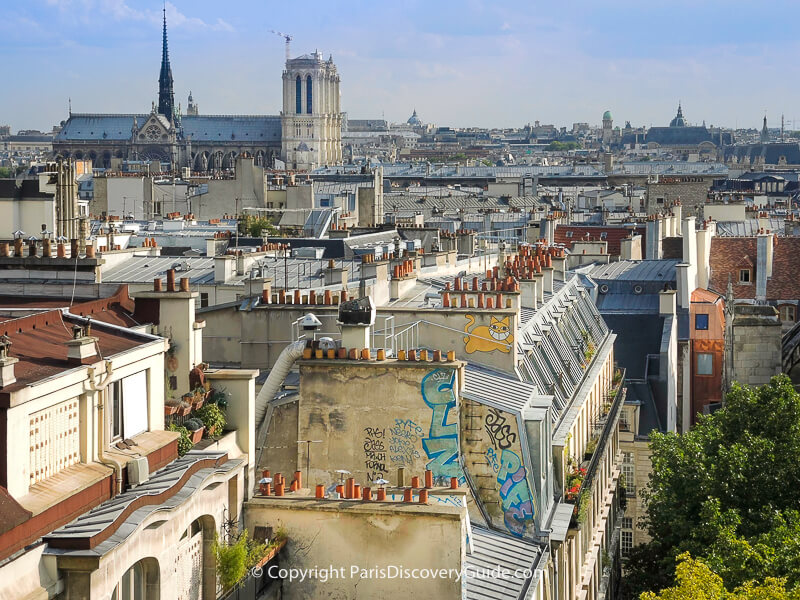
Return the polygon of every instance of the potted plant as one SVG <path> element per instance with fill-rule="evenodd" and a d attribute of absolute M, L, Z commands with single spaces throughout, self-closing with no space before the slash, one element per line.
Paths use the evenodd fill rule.
<path fill-rule="evenodd" d="M 193 444 L 197 443 L 202 439 L 205 427 L 202 421 L 196 418 L 190 418 L 184 422 L 184 426 L 189 432 L 190 438 Z"/>
<path fill-rule="evenodd" d="M 596 450 L 598 444 L 599 438 L 596 436 L 590 439 L 584 451 L 584 459 L 589 460 Z"/>
<path fill-rule="evenodd" d="M 179 408 L 178 406 L 167 404 L 165 403 L 164 407 L 165 415 L 166 416 L 170 416 L 175 414 L 178 412 Z"/>
<path fill-rule="evenodd" d="M 193 443 L 191 440 L 190 434 L 186 427 L 176 425 L 175 423 L 171 423 L 168 428 L 168 430 L 180 433 L 180 437 L 178 439 L 178 452 L 179 456 L 183 456 L 193 447 Z"/>
<path fill-rule="evenodd" d="M 194 390 L 193 394 L 192 405 L 194 410 L 197 410 L 202 407 L 205 402 L 206 398 L 206 392 L 204 388 L 199 387 Z"/>
<path fill-rule="evenodd" d="M 212 436 L 221 434 L 226 422 L 225 416 L 221 409 L 215 404 L 206 404 L 197 411 L 196 410 L 195 416 L 201 420 L 205 426 L 208 436 Z"/>

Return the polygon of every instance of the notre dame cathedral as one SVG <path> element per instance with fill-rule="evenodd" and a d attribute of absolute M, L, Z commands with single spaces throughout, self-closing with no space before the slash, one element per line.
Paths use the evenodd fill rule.
<path fill-rule="evenodd" d="M 197 172 L 215 172 L 233 167 L 236 157 L 245 153 L 253 157 L 256 164 L 270 168 L 277 157 L 283 160 L 289 169 L 308 170 L 325 165 L 342 164 L 341 134 L 342 124 L 338 73 L 331 57 L 326 61 L 319 52 L 288 60 L 283 75 L 283 110 L 281 115 L 201 115 L 190 92 L 186 114 L 181 114 L 174 102 L 173 80 L 168 51 L 166 14 L 164 16 L 158 103 L 153 103 L 149 114 L 79 114 L 71 112 L 53 141 L 54 155 L 80 159 L 91 158 L 95 167 L 111 168 L 113 159 L 168 162 L 173 170 L 186 166 Z"/>

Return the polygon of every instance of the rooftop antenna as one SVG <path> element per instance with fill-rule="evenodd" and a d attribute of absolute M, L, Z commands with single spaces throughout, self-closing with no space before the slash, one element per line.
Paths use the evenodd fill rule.
<path fill-rule="evenodd" d="M 293 37 L 292 35 L 280 32 L 275 30 L 271 30 L 271 32 L 285 39 L 285 46 L 286 62 L 288 63 L 290 56 L 290 44 Z"/>
<path fill-rule="evenodd" d="M 72 116 L 71 103 L 71 97 L 69 97 L 68 100 L 68 112 L 69 116 Z"/>
<path fill-rule="evenodd" d="M 785 140 L 785 136 L 784 138 L 785 133 L 784 122 L 784 116 L 782 113 L 781 118 L 781 140 L 782 144 Z"/>

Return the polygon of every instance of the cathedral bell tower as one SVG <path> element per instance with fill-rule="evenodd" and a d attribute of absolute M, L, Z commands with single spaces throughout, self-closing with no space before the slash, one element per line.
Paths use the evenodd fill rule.
<path fill-rule="evenodd" d="M 319 51 L 288 60 L 283 75 L 283 110 L 281 114 L 282 128 L 282 157 L 288 169 L 309 170 L 326 165 L 342 164 L 342 145 L 341 141 L 342 117 L 340 106 L 339 75 L 331 57 L 326 61 Z"/>
<path fill-rule="evenodd" d="M 166 12 L 164 7 L 163 18 L 163 28 L 162 57 L 159 80 L 159 88 L 158 113 L 166 117 L 172 123 L 174 119 L 174 104 L 173 81 L 169 59 L 167 40 L 167 35 Z"/>

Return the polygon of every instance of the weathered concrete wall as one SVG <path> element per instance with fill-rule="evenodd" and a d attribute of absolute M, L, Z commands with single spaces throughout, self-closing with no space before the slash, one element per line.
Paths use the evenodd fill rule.
<path fill-rule="evenodd" d="M 534 532 L 534 517 L 536 513 L 536 502 L 531 489 L 521 447 L 520 434 L 516 415 L 472 401 L 464 401 L 461 422 L 461 449 L 467 469 L 477 489 L 478 495 L 493 526 L 518 537 L 531 536 Z"/>
<path fill-rule="evenodd" d="M 460 570 L 465 561 L 466 510 L 438 503 L 429 505 L 305 499 L 285 498 L 258 498 L 245 505 L 245 526 L 251 531 L 257 526 L 284 527 L 288 535 L 288 543 L 282 554 L 281 566 L 288 569 L 337 569 L 336 574 L 312 574 L 303 581 L 285 582 L 283 586 L 284 600 L 347 598 L 432 598 L 457 600 L 463 597 L 461 583 L 452 575 Z M 408 569 L 453 569 L 444 577 L 382 577 L 377 570 L 397 567 Z"/>
<path fill-rule="evenodd" d="M 335 470 L 347 469 L 362 486 L 381 478 L 395 482 L 398 467 L 404 467 L 408 477 L 415 475 L 422 477 L 426 468 L 431 470 L 437 483 L 449 483 L 450 477 L 464 478 L 458 459 L 458 398 L 462 363 L 376 362 L 363 362 L 318 360 L 300 362 L 300 394 L 296 440 L 322 440 L 312 446 L 308 486 L 323 484 L 330 488 L 340 480 Z M 299 444 L 296 469 L 306 470 L 306 449 Z M 283 433 L 287 446 L 292 435 Z M 267 445 L 273 445 L 271 437 L 267 437 Z"/>

